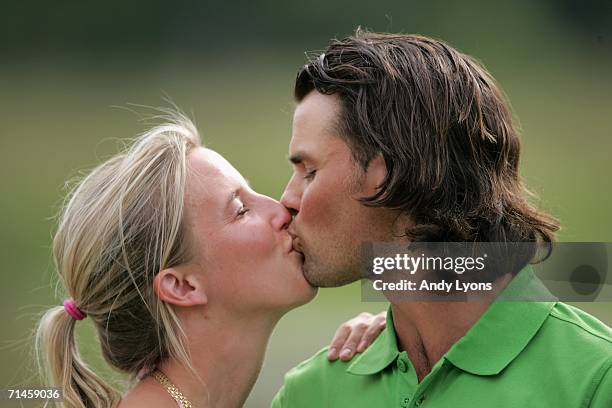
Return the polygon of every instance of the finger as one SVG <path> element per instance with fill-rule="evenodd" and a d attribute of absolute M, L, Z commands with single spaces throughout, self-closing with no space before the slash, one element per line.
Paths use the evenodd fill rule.
<path fill-rule="evenodd" d="M 328 351 L 328 359 L 331 361 L 338 359 L 340 351 L 342 347 L 345 343 L 351 331 L 351 330 L 347 324 L 342 324 L 337 330 L 333 338 Z"/>
<path fill-rule="evenodd" d="M 386 319 L 384 320 L 380 319 L 376 317 L 365 332 L 364 332 L 362 337 L 357 347 L 357 352 L 362 352 L 371 345 L 373 341 L 377 338 L 380 333 L 385 327 L 386 323 Z"/>
<path fill-rule="evenodd" d="M 349 361 L 353 357 L 357 350 L 357 346 L 362 338 L 363 334 L 367 329 L 368 327 L 365 323 L 361 323 L 353 326 L 351 332 L 346 341 L 342 347 L 341 351 L 339 356 L 342 361 Z"/>

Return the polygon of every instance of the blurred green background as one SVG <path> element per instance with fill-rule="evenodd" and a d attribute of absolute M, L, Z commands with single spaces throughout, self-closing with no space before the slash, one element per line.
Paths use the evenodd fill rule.
<path fill-rule="evenodd" d="M 205 2 L 113 1 L 99 2 L 14 2 L 3 4 L 0 16 L 0 159 L 2 275 L 0 303 L 0 386 L 35 384 L 28 340 L 40 311 L 63 300 L 61 292 L 56 295 L 50 245 L 65 182 L 117 151 L 118 139 L 132 137 L 146 128 L 132 111 L 116 107 L 130 104 L 161 105 L 164 92 L 196 119 L 206 144 L 226 156 L 250 181 L 257 191 L 278 198 L 292 171 L 286 159 L 293 107 L 292 84 L 296 71 L 305 61 L 304 51 L 324 49 L 330 38 L 347 36 L 359 25 L 378 31 L 417 33 L 439 37 L 482 61 L 502 85 L 510 99 L 522 130 L 524 145 L 522 171 L 527 184 L 541 196 L 541 206 L 562 220 L 562 241 L 612 241 L 612 190 L 610 186 L 612 142 L 612 3 L 605 0 L 565 0 L 496 2 L 486 1 L 399 1 Z M 285 316 L 272 338 L 265 366 L 246 406 L 266 407 L 279 387 L 285 371 L 329 342 L 337 325 L 362 310 L 380 311 L 385 304 L 361 303 L 358 285 L 322 291 L 314 302 Z M 78 325 L 79 343 L 87 358 L 110 378 L 121 378 L 102 365 L 91 329 L 86 322 Z M 612 321 L 611 303 L 578 304 L 610 325 Z"/>

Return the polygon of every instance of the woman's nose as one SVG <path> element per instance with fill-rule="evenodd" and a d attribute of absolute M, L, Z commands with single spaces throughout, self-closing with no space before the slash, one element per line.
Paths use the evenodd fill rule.
<path fill-rule="evenodd" d="M 281 230 L 287 228 L 291 221 L 292 217 L 289 211 L 279 202 L 269 197 L 265 197 L 268 201 L 268 205 L 270 209 L 271 219 L 271 224 L 275 230 Z"/>

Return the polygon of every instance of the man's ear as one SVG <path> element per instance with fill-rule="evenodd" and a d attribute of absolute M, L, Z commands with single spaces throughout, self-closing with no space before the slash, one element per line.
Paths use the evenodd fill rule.
<path fill-rule="evenodd" d="M 203 305 L 207 303 L 207 297 L 205 292 L 203 283 L 192 273 L 185 268 L 166 268 L 158 273 L 155 277 L 153 283 L 155 292 L 159 298 L 163 301 L 174 305 L 188 307 L 188 306 Z"/>
<path fill-rule="evenodd" d="M 387 169 L 386 164 L 384 158 L 380 152 L 371 159 L 366 170 L 363 186 L 364 193 L 369 196 L 374 195 L 379 189 L 387 175 Z"/>

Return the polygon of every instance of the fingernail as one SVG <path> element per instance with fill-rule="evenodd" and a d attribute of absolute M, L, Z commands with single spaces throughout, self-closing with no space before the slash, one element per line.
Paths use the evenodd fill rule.
<path fill-rule="evenodd" d="M 351 349 L 347 348 L 343 349 L 340 355 L 341 358 L 349 358 L 351 355 Z"/>
<path fill-rule="evenodd" d="M 328 358 L 333 359 L 337 358 L 337 349 L 335 347 L 331 347 L 328 351 Z"/>

